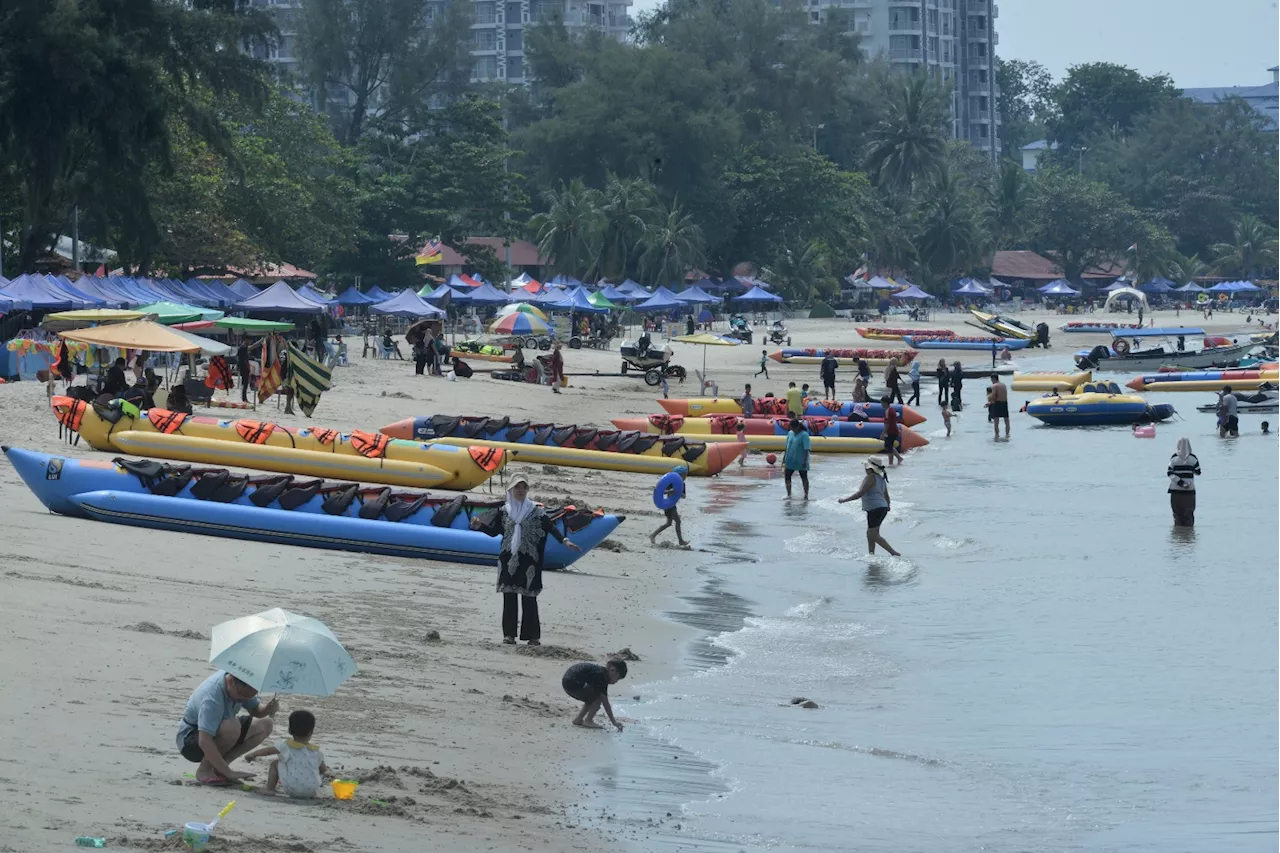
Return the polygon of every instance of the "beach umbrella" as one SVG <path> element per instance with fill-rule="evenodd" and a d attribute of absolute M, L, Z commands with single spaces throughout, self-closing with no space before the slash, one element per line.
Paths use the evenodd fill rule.
<path fill-rule="evenodd" d="M 489 325 L 488 329 L 490 333 L 504 335 L 513 335 L 544 334 L 550 331 L 550 325 L 544 320 L 532 314 L 514 312 L 498 318 Z"/>
<path fill-rule="evenodd" d="M 544 320 L 548 319 L 545 313 L 537 307 L 527 302 L 510 303 L 498 309 L 497 316 L 502 317 L 514 313 L 520 313 L 532 315 Z"/>
<path fill-rule="evenodd" d="M 702 374 L 706 376 L 706 357 L 707 347 L 714 346 L 737 346 L 741 344 L 738 340 L 704 332 L 692 335 L 675 336 L 671 340 L 683 343 L 702 346 L 704 355 L 703 357 Z"/>
<path fill-rule="evenodd" d="M 326 625 L 316 619 L 276 608 L 223 623 L 213 627 L 209 662 L 258 690 L 320 696 L 330 696 L 347 679 L 358 671 L 355 662 Z"/>
<path fill-rule="evenodd" d="M 195 306 L 162 301 L 139 307 L 137 310 L 144 315 L 154 315 L 159 322 L 167 325 L 198 320 L 217 320 L 223 316 L 223 312 Z"/>

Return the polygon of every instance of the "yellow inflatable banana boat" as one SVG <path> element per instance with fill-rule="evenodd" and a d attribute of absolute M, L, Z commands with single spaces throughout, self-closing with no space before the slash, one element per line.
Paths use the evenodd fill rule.
<path fill-rule="evenodd" d="M 435 443 L 455 445 L 475 449 L 491 448 L 509 452 L 518 462 L 534 464 L 548 464 L 571 467 L 660 475 L 682 466 L 687 468 L 691 476 L 710 476 L 723 468 L 736 457 L 742 448 L 724 447 L 708 444 L 704 451 L 692 459 L 686 459 L 683 453 L 677 452 L 669 456 L 660 454 L 630 454 L 524 443 L 506 442 L 469 438 L 440 438 Z M 706 442 L 716 437 L 710 436 L 687 436 L 689 444 Z"/>
<path fill-rule="evenodd" d="M 195 463 L 242 466 L 313 476 L 361 480 L 392 485 L 464 490 L 483 484 L 507 462 L 506 450 L 482 447 L 465 448 L 414 441 L 395 440 L 379 433 L 356 431 L 345 433 L 323 427 L 293 428 L 256 420 L 197 417 L 155 408 L 133 414 L 122 408 L 96 406 L 68 397 L 55 397 L 51 402 L 60 424 L 78 434 L 96 450 L 152 454 Z M 258 447 L 241 455 L 245 462 L 231 462 L 225 449 L 216 458 L 200 456 L 207 444 L 168 443 L 180 456 L 160 454 L 163 441 L 153 443 L 155 451 L 139 449 L 140 436 L 157 436 L 204 440 L 239 448 Z M 335 462 L 320 466 L 316 457 L 343 457 L 347 473 L 339 473 Z"/>
<path fill-rule="evenodd" d="M 1065 394 L 1077 387 L 1091 381 L 1092 377 L 1092 371 L 1077 371 L 1073 372 L 1038 372 L 1014 373 L 1011 388 L 1016 391 L 1050 391 L 1057 390 Z"/>

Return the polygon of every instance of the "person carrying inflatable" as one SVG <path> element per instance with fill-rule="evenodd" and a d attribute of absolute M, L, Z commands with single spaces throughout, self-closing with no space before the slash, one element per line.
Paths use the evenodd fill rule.
<path fill-rule="evenodd" d="M 678 502 L 685 494 L 685 481 L 689 473 L 688 467 L 681 465 L 662 477 L 655 488 L 654 497 L 655 506 L 664 511 L 666 521 L 650 535 L 651 544 L 656 544 L 656 537 L 669 527 L 674 526 L 680 548 L 689 550 L 692 546 L 683 539 L 681 518 L 677 506 Z"/>

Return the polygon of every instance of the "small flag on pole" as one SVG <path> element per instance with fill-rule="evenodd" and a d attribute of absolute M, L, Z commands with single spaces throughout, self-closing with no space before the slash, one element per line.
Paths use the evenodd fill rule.
<path fill-rule="evenodd" d="M 439 237 L 427 242 L 415 257 L 415 261 L 416 265 L 425 265 L 439 263 L 443 257 L 442 251 L 443 245 Z"/>
<path fill-rule="evenodd" d="M 312 416 L 322 393 L 331 387 L 331 370 L 321 362 L 306 353 L 291 342 L 288 346 L 289 375 L 288 384 L 293 390 L 294 397 L 303 413 L 308 417 Z"/>
<path fill-rule="evenodd" d="M 1138 243 L 1134 243 L 1125 251 L 1132 253 L 1138 252 Z"/>

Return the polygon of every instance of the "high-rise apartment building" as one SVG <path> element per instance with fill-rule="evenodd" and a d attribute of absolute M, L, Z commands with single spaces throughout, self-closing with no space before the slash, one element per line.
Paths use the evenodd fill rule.
<path fill-rule="evenodd" d="M 993 25 L 999 11 L 993 0 L 807 0 L 811 22 L 820 22 L 835 8 L 848 15 L 850 29 L 861 37 L 862 48 L 868 56 L 884 58 L 895 70 L 922 71 L 953 86 L 952 137 L 967 140 L 979 149 L 999 154 L 998 90 L 994 79 L 994 46 L 999 42 Z"/>
<path fill-rule="evenodd" d="M 423 5 L 428 21 L 440 15 L 448 2 L 469 2 L 473 5 L 472 54 L 474 61 L 471 78 L 478 83 L 506 81 L 516 84 L 528 83 L 524 53 L 525 28 L 559 16 L 571 33 L 600 32 L 619 40 L 626 38 L 631 26 L 629 10 L 633 0 L 434 0 Z M 303 2 L 299 0 L 254 0 L 255 4 L 267 8 L 272 14 L 280 33 L 278 43 L 272 47 L 265 58 L 287 71 L 297 71 L 297 24 Z"/>

